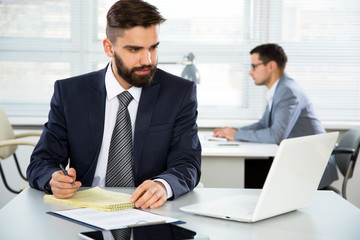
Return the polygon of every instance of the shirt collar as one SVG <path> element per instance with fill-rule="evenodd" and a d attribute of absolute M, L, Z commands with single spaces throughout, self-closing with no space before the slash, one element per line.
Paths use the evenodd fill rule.
<path fill-rule="evenodd" d="M 107 98 L 109 101 L 125 90 L 118 82 L 113 74 L 111 62 L 110 62 L 107 69 L 105 77 L 105 86 L 107 94 Z M 139 103 L 140 98 L 142 90 L 142 88 L 136 87 L 134 86 L 127 90 L 133 97 L 136 103 Z"/>

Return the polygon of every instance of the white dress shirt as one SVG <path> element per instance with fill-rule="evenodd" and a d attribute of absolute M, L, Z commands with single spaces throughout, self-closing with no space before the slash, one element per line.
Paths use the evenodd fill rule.
<path fill-rule="evenodd" d="M 115 77 L 112 71 L 111 62 L 107 69 L 105 77 L 106 98 L 105 109 L 104 130 L 102 143 L 99 155 L 96 169 L 94 177 L 92 184 L 93 188 L 95 186 L 105 187 L 105 181 L 107 166 L 109 150 L 112 134 L 115 124 L 119 105 L 119 101 L 117 95 L 124 91 L 125 91 L 118 82 Z M 131 121 L 132 129 L 132 139 L 134 139 L 135 125 L 136 116 L 142 90 L 142 88 L 134 87 L 134 86 L 127 90 L 133 97 L 133 99 L 128 106 L 128 109 Z M 171 198 L 173 194 L 170 186 L 165 180 L 161 179 L 156 179 L 153 181 L 158 181 L 162 182 L 165 186 L 167 191 L 167 198 Z"/>
<path fill-rule="evenodd" d="M 270 112 L 272 104 L 275 91 L 279 81 L 279 79 L 277 79 L 273 86 L 270 88 L 266 94 L 266 96 L 268 107 L 268 111 Z"/>

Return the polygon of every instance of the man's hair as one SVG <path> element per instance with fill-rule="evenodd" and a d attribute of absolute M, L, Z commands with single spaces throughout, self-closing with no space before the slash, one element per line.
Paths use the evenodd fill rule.
<path fill-rule="evenodd" d="M 107 14 L 107 20 L 106 33 L 107 37 L 111 42 L 115 43 L 117 37 L 122 35 L 123 31 L 137 26 L 141 26 L 146 28 L 155 25 L 163 23 L 166 19 L 161 16 L 156 7 L 152 5 L 141 0 L 120 0 L 112 5 Z"/>
<path fill-rule="evenodd" d="M 265 63 L 265 64 L 271 61 L 275 61 L 277 64 L 278 68 L 282 71 L 284 70 L 287 62 L 287 57 L 282 47 L 276 44 L 271 43 L 267 44 L 259 45 L 250 51 L 250 54 L 258 53 L 259 55 L 259 59 Z"/>

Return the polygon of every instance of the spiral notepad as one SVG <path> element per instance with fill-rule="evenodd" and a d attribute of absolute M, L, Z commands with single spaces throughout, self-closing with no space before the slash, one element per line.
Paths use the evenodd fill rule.
<path fill-rule="evenodd" d="M 45 195 L 44 200 L 65 204 L 78 207 L 89 208 L 108 212 L 121 210 L 135 208 L 135 205 L 130 200 L 131 195 L 123 193 L 110 191 L 103 189 L 99 187 L 95 187 L 90 189 L 79 191 L 73 196 L 69 198 L 65 199 L 58 199 L 51 195 Z"/>

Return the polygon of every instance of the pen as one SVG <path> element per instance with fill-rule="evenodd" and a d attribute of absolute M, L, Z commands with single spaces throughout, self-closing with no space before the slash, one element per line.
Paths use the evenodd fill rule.
<path fill-rule="evenodd" d="M 61 164 L 59 164 L 60 167 L 63 172 L 66 176 L 69 176 L 67 172 Z M 76 186 L 74 182 L 72 183 L 73 187 L 77 187 Z"/>

